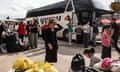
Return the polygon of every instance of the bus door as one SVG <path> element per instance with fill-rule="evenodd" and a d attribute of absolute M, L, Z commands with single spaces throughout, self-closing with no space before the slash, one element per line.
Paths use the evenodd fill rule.
<path fill-rule="evenodd" d="M 91 16 L 91 12 L 89 11 L 81 11 L 76 13 L 78 20 L 78 26 L 80 25 L 84 25 L 86 21 L 90 21 L 90 24 L 92 20 L 90 19 L 92 19 Z M 75 34 L 77 34 L 76 37 L 76 42 L 79 44 L 83 43 L 83 31 L 81 30 L 80 32 L 80 28 L 78 28 L 80 27 L 76 28 L 76 33 L 77 31 L 82 33 L 81 34 L 77 33 Z"/>

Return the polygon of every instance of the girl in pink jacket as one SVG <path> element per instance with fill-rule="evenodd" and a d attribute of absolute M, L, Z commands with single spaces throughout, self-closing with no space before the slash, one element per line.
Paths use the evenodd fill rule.
<path fill-rule="evenodd" d="M 102 47 L 103 45 L 102 52 L 102 56 L 101 54 L 102 59 L 106 58 L 107 57 L 111 58 L 111 33 L 110 35 L 111 26 L 110 25 L 106 25 L 103 27 L 102 38 Z"/>

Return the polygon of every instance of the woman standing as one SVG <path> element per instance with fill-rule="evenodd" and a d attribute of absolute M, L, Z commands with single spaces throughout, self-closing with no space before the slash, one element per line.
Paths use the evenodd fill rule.
<path fill-rule="evenodd" d="M 69 45 L 72 45 L 72 32 L 73 32 L 71 19 L 69 15 L 68 14 L 65 18 L 65 19 L 67 23 L 66 24 L 68 28 L 69 35 L 68 39 Z"/>
<path fill-rule="evenodd" d="M 48 27 L 46 30 L 45 35 L 45 39 L 44 37 L 46 46 L 46 52 L 45 61 L 48 62 L 52 63 L 57 62 L 57 53 L 58 47 L 56 35 L 56 32 L 62 29 L 62 27 L 58 24 L 56 23 L 54 19 L 50 19 L 52 20 L 49 20 Z M 55 28 L 55 26 L 56 25 L 59 27 Z"/>
<path fill-rule="evenodd" d="M 6 30 L 5 29 L 2 21 L 0 19 L 0 44 L 1 44 L 2 32 Z"/>
<path fill-rule="evenodd" d="M 38 44 L 38 32 L 39 30 L 38 25 L 38 21 L 37 20 L 33 20 L 33 22 L 32 26 L 28 27 L 30 28 L 29 36 L 30 34 L 30 43 L 31 49 L 36 48 L 37 48 Z"/>
<path fill-rule="evenodd" d="M 19 40 L 20 38 L 23 44 L 24 41 L 24 37 L 26 33 L 26 27 L 25 23 L 21 22 L 20 21 L 18 28 Z"/>
<path fill-rule="evenodd" d="M 103 44 L 102 53 L 102 59 L 106 58 L 107 57 L 111 58 L 111 36 L 110 32 L 111 30 L 111 26 L 110 25 L 106 25 L 105 27 L 104 25 L 102 36 L 102 46 Z"/>

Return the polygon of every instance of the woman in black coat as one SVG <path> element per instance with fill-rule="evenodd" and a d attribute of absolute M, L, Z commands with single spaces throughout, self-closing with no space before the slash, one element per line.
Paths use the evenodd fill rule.
<path fill-rule="evenodd" d="M 0 44 L 1 44 L 2 32 L 5 31 L 4 26 L 1 20 L 0 21 Z"/>
<path fill-rule="evenodd" d="M 58 47 L 56 35 L 56 32 L 62 29 L 62 28 L 59 24 L 55 24 L 57 23 L 52 19 L 53 20 L 49 20 L 48 28 L 45 30 L 45 34 L 44 41 L 45 39 L 46 52 L 45 61 L 50 63 L 54 63 L 57 62 L 57 53 Z M 59 27 L 55 28 L 55 26 L 56 25 Z"/>

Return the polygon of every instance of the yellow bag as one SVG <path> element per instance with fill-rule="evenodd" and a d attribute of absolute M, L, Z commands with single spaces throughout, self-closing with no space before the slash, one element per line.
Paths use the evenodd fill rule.
<path fill-rule="evenodd" d="M 13 69 L 15 69 L 15 70 L 20 68 L 23 69 L 28 69 L 24 72 L 58 72 L 58 70 L 53 66 L 49 63 L 43 62 L 34 62 L 31 60 L 25 57 L 20 57 L 22 58 L 19 58 L 15 61 L 13 65 Z"/>
<path fill-rule="evenodd" d="M 45 72 L 59 72 L 56 68 L 49 63 L 45 63 L 43 67 L 44 71 Z"/>
<path fill-rule="evenodd" d="M 13 65 L 13 69 L 20 69 L 18 68 L 27 69 L 32 68 L 32 67 L 34 64 L 35 63 L 31 60 L 25 57 L 20 57 L 22 58 L 19 58 L 15 61 Z"/>
<path fill-rule="evenodd" d="M 36 66 L 32 68 L 25 71 L 26 72 L 44 72 L 44 70 L 39 68 L 37 65 Z"/>
<path fill-rule="evenodd" d="M 43 62 L 35 62 L 33 66 L 34 67 L 24 72 L 59 72 L 56 68 L 49 63 Z"/>

